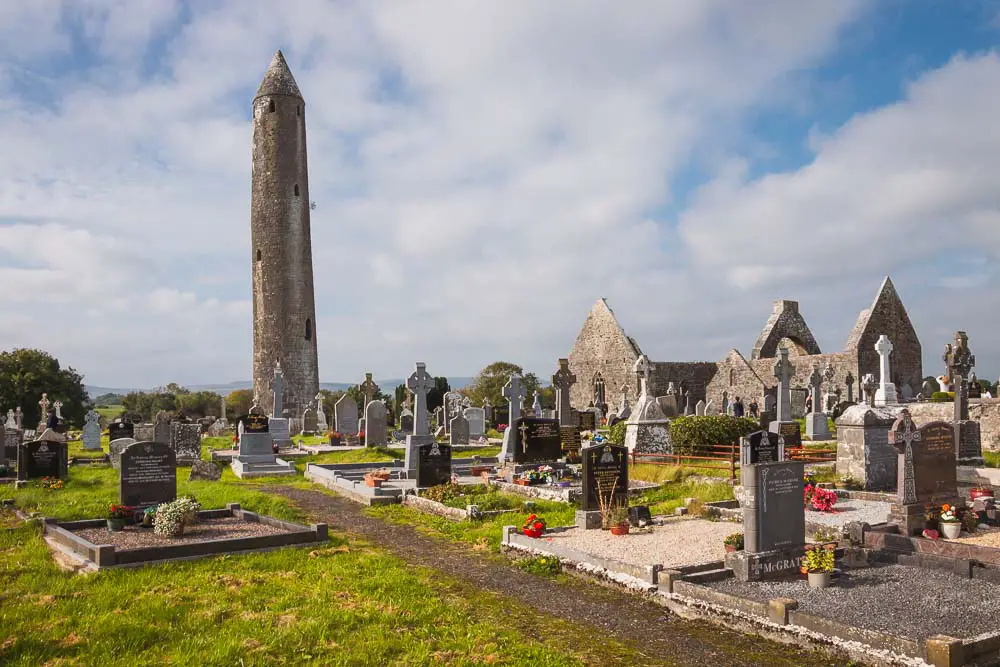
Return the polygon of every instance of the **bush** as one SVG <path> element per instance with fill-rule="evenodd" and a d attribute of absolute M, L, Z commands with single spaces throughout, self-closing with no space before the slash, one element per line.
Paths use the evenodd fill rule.
<path fill-rule="evenodd" d="M 421 494 L 423 497 L 436 502 L 444 503 L 464 495 L 464 493 L 460 485 L 452 483 L 449 483 L 428 488 Z"/>
<path fill-rule="evenodd" d="M 625 444 L 626 426 L 626 421 L 620 421 L 610 427 L 609 436 L 609 441 L 613 444 L 621 446 Z"/>
<path fill-rule="evenodd" d="M 930 398 L 930 402 L 953 402 L 953 394 L 949 392 L 933 392 Z"/>
<path fill-rule="evenodd" d="M 714 416 L 688 416 L 678 417 L 670 422 L 670 435 L 675 453 L 695 455 L 700 448 L 718 445 L 736 445 L 740 438 L 761 429 L 759 423 L 754 419 L 724 415 Z"/>
<path fill-rule="evenodd" d="M 562 569 L 561 563 L 559 559 L 553 556 L 534 556 L 534 557 L 522 559 L 515 561 L 516 566 L 530 573 L 540 576 L 553 576 L 560 573 Z"/>

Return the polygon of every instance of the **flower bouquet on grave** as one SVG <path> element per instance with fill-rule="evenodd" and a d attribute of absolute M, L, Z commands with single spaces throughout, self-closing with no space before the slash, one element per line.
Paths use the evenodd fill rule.
<path fill-rule="evenodd" d="M 541 473 L 536 470 L 529 470 L 522 474 L 521 479 L 527 483 L 523 485 L 534 485 L 542 483 L 546 478 Z"/>
<path fill-rule="evenodd" d="M 532 512 L 526 519 L 522 529 L 523 534 L 532 538 L 540 538 L 544 532 L 546 525 L 545 520 Z"/>
<path fill-rule="evenodd" d="M 744 534 L 740 532 L 729 534 L 724 540 L 724 545 L 726 553 L 731 552 L 740 551 L 744 549 Z"/>
<path fill-rule="evenodd" d="M 330 446 L 341 446 L 342 442 L 342 434 L 337 431 L 329 431 L 327 434 L 328 442 Z"/>
<path fill-rule="evenodd" d="M 44 489 L 50 491 L 62 489 L 64 488 L 64 483 L 62 479 L 46 476 L 39 481 L 39 486 Z"/>
<path fill-rule="evenodd" d="M 941 511 L 938 519 L 940 531 L 945 538 L 952 539 L 959 537 L 962 529 L 962 522 L 955 508 L 948 504 L 941 505 Z"/>
<path fill-rule="evenodd" d="M 541 477 L 543 482 L 549 484 L 554 484 L 557 480 L 557 478 L 552 467 L 548 465 L 538 466 L 537 471 Z"/>
<path fill-rule="evenodd" d="M 807 575 L 810 587 L 815 588 L 825 588 L 829 586 L 835 564 L 835 550 L 825 547 L 814 547 L 807 550 L 802 561 L 802 567 Z"/>
<path fill-rule="evenodd" d="M 501 433 L 505 432 L 508 427 L 508 425 L 502 423 L 497 425 L 496 430 Z"/>
<path fill-rule="evenodd" d="M 123 530 L 126 525 L 134 520 L 135 508 L 130 506 L 111 503 L 107 513 L 107 527 L 109 532 L 117 532 Z"/>
<path fill-rule="evenodd" d="M 832 508 L 839 498 L 834 491 L 821 488 L 814 488 L 810 501 L 810 508 L 815 511 L 831 513 L 837 511 Z"/>

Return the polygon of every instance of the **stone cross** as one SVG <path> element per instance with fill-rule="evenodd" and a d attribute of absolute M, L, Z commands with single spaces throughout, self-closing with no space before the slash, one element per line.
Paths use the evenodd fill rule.
<path fill-rule="evenodd" d="M 853 403 L 853 387 L 855 379 L 852 373 L 849 370 L 844 380 L 847 388 L 847 399 L 846 399 L 848 403 Z"/>
<path fill-rule="evenodd" d="M 576 375 L 569 370 L 568 359 L 559 359 L 558 362 L 559 367 L 556 373 L 552 377 L 552 384 L 556 391 L 556 410 L 559 418 L 560 426 L 573 426 L 573 416 L 570 401 L 571 389 L 572 385 L 576 383 L 577 379 Z"/>
<path fill-rule="evenodd" d="M 776 414 L 776 421 L 781 422 L 786 422 L 791 420 L 790 396 L 790 376 L 795 370 L 788 358 L 789 352 L 787 347 L 779 347 L 779 358 L 773 368 L 774 375 L 778 380 L 778 384 Z"/>
<path fill-rule="evenodd" d="M 372 379 L 372 373 L 365 373 L 365 381 L 358 386 L 365 398 L 365 405 L 367 405 L 372 399 L 374 395 L 378 392 L 380 388 Z"/>
<path fill-rule="evenodd" d="M 433 387 L 433 379 L 426 371 L 426 365 L 422 362 L 417 362 L 415 372 L 409 376 L 406 382 L 407 388 L 412 392 L 414 399 L 414 422 L 413 435 L 417 436 L 429 434 L 426 404 L 427 392 Z"/>
<path fill-rule="evenodd" d="M 62 420 L 61 410 L 63 406 L 62 402 L 57 400 L 53 404 L 53 408 L 54 408 L 57 419 Z"/>
<path fill-rule="evenodd" d="M 43 422 L 45 421 L 47 416 L 50 403 L 47 397 L 47 393 L 43 393 L 39 405 L 41 409 L 41 418 Z"/>
<path fill-rule="evenodd" d="M 16 406 L 14 413 L 14 416 L 18 429 L 22 429 L 23 414 L 20 406 Z"/>
<path fill-rule="evenodd" d="M 7 429 L 17 430 L 18 428 L 17 423 L 15 417 L 14 409 L 10 409 L 7 411 L 6 422 L 4 426 Z"/>
<path fill-rule="evenodd" d="M 913 447 L 913 443 L 922 441 L 921 432 L 915 428 L 909 411 L 904 409 L 899 416 L 903 420 L 902 429 L 893 429 L 890 434 L 894 446 L 904 454 L 903 488 L 899 490 L 903 504 L 911 504 L 916 502 L 917 498 L 916 494 Z"/>
<path fill-rule="evenodd" d="M 534 393 L 533 398 L 532 410 L 536 418 L 541 418 L 542 408 L 540 398 L 540 392 L 536 389 Z"/>
<path fill-rule="evenodd" d="M 818 365 L 814 364 L 812 373 L 809 378 L 810 386 L 810 393 L 812 400 L 812 412 L 822 412 L 821 395 L 821 386 L 825 376 L 819 370 Z"/>
<path fill-rule="evenodd" d="M 864 375 L 861 380 L 862 400 L 870 406 L 874 406 L 874 392 L 877 385 L 877 382 L 873 374 L 869 373 Z"/>
<path fill-rule="evenodd" d="M 964 421 L 969 419 L 968 401 L 969 389 L 969 373 L 975 365 L 975 358 L 968 346 L 968 337 L 965 331 L 956 331 L 954 347 L 946 348 L 945 360 L 948 366 L 949 378 L 953 385 L 955 393 L 954 408 L 954 421 Z"/>
<path fill-rule="evenodd" d="M 272 416 L 278 418 L 282 416 L 284 389 L 283 373 L 281 369 L 279 360 L 275 366 L 272 384 L 273 403 L 272 412 Z"/>
<path fill-rule="evenodd" d="M 639 379 L 640 389 L 639 397 L 636 402 L 641 402 L 647 398 L 649 377 L 651 369 L 651 365 L 646 355 L 640 355 L 633 366 L 633 370 L 637 375 Z"/>
<path fill-rule="evenodd" d="M 522 377 L 515 372 L 503 387 L 502 394 L 509 402 L 509 419 L 512 423 L 521 416 L 522 402 L 526 395 L 526 389 L 522 383 Z"/>
<path fill-rule="evenodd" d="M 880 366 L 880 379 L 879 386 L 875 396 L 875 406 L 880 407 L 896 405 L 898 401 L 896 394 L 895 385 L 891 382 L 890 367 L 890 356 L 893 349 L 893 345 L 886 335 L 882 334 L 875 345 L 875 349 L 879 356 Z"/>

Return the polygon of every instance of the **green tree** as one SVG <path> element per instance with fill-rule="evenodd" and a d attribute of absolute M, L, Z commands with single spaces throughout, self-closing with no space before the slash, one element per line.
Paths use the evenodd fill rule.
<path fill-rule="evenodd" d="M 218 416 L 222 396 L 212 391 L 200 391 L 194 392 L 186 391 L 175 395 L 175 399 L 178 411 L 182 414 L 194 418 L 204 417 L 211 415 Z"/>
<path fill-rule="evenodd" d="M 162 391 L 160 392 L 131 392 L 122 398 L 122 404 L 126 412 L 140 414 L 144 420 L 152 420 L 159 411 L 174 412 L 178 410 L 177 398 L 175 394 Z"/>
<path fill-rule="evenodd" d="M 67 423 L 77 426 L 82 426 L 85 414 L 92 404 L 83 386 L 83 377 L 71 367 L 62 370 L 57 359 L 42 350 L 22 348 L 0 352 L 0 407 L 11 409 L 20 406 L 23 413 L 23 422 L 26 428 L 31 428 L 42 420 L 39 403 L 44 392 L 51 404 L 58 400 L 63 403 L 61 413 Z"/>
<path fill-rule="evenodd" d="M 253 402 L 253 393 L 251 389 L 239 389 L 231 392 L 226 396 L 227 408 L 227 412 L 233 416 L 232 419 L 248 414 Z"/>
<path fill-rule="evenodd" d="M 405 384 L 400 384 L 394 389 L 395 404 L 401 413 L 402 406 L 405 406 L 407 389 Z"/>
<path fill-rule="evenodd" d="M 530 407 L 534 392 L 539 386 L 537 377 L 532 373 L 524 373 L 522 367 L 511 362 L 497 361 L 484 368 L 478 373 L 470 387 L 469 395 L 474 405 L 478 406 L 482 405 L 483 400 L 488 398 L 492 405 L 506 405 L 507 401 L 502 394 L 503 387 L 514 373 L 522 375 L 522 381 L 527 391 L 525 401 L 525 407 Z M 542 394 L 543 406 L 545 403 L 545 393 Z"/>
<path fill-rule="evenodd" d="M 443 406 L 443 398 L 444 394 L 450 391 L 450 385 L 446 377 L 434 377 L 434 386 L 428 390 L 426 399 L 427 403 L 427 410 L 432 413 L 439 407 Z"/>
<path fill-rule="evenodd" d="M 117 405 L 121 405 L 122 395 L 111 393 L 105 393 L 95 398 L 93 402 L 95 407 L 108 407 Z"/>

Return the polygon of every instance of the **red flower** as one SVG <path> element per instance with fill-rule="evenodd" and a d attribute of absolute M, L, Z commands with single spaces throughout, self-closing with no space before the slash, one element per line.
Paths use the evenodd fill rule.
<path fill-rule="evenodd" d="M 533 528 L 536 530 L 540 530 L 544 527 L 543 526 L 540 522 L 536 522 L 533 524 Z"/>

